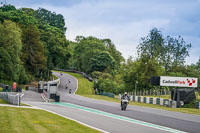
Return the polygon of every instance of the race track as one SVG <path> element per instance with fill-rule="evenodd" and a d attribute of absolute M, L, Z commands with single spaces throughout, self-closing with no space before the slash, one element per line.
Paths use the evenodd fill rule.
<path fill-rule="evenodd" d="M 194 115 L 175 112 L 168 111 L 157 109 L 135 106 L 128 106 L 127 111 L 120 111 L 120 104 L 116 103 L 103 101 L 99 100 L 91 99 L 74 94 L 76 91 L 78 85 L 77 81 L 73 76 L 66 74 L 61 74 L 57 72 L 53 73 L 59 77 L 60 77 L 61 81 L 59 88 L 59 92 L 61 96 L 61 103 L 48 103 L 42 102 L 38 98 L 40 94 L 33 92 L 29 91 L 24 95 L 23 102 L 55 112 L 62 115 L 79 121 L 86 124 L 108 132 L 150 132 L 154 133 L 159 132 L 182 132 L 180 131 L 186 132 L 199 133 L 200 129 L 200 116 Z M 33 94 L 35 96 L 37 100 L 33 100 Z M 70 95 L 69 93 L 70 88 L 72 93 Z M 67 83 L 67 88 L 65 87 Z"/>

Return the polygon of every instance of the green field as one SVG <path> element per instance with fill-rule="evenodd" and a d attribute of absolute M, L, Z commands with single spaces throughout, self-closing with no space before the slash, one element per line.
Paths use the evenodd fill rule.
<path fill-rule="evenodd" d="M 197 92 L 195 93 L 197 101 L 200 101 L 200 93 Z"/>
<path fill-rule="evenodd" d="M 9 104 L 7 102 L 2 99 L 0 99 L 0 104 Z"/>
<path fill-rule="evenodd" d="M 74 73 L 64 72 L 77 78 L 78 82 L 78 89 L 76 93 L 76 94 L 90 98 L 101 100 L 103 100 L 113 102 L 120 103 L 120 101 L 117 97 L 119 96 L 115 96 L 115 98 L 111 98 L 106 96 L 96 95 L 94 94 L 93 85 L 92 87 L 92 82 L 90 82 L 81 75 L 79 74 Z M 149 104 L 137 102 L 132 102 L 131 100 L 130 105 L 141 106 L 149 107 L 154 108 L 166 110 L 171 111 L 186 113 L 200 115 L 200 111 L 199 109 L 191 108 L 177 108 L 165 107 L 165 106 Z M 170 96 L 168 95 L 164 96 L 159 98 L 167 98 Z M 156 95 L 155 97 L 157 97 Z"/>
<path fill-rule="evenodd" d="M 89 128 L 71 120 L 69 120 L 57 115 L 41 110 L 33 109 L 27 109 L 11 107 L 0 107 L 0 132 L 3 133 L 96 133 L 100 132 L 90 128 Z"/>

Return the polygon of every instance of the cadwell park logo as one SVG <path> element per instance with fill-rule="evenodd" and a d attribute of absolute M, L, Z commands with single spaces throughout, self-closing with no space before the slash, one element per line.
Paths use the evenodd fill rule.
<path fill-rule="evenodd" d="M 176 84 L 184 84 L 188 83 L 189 86 L 193 86 L 191 85 L 196 82 L 195 81 L 193 78 L 191 83 L 191 80 L 187 79 L 187 83 L 186 81 L 174 80 L 175 81 L 170 80 L 166 80 L 168 81 L 164 80 L 163 79 L 163 83 L 167 83 Z"/>
<path fill-rule="evenodd" d="M 160 79 L 160 85 L 163 86 L 172 86 L 187 87 L 197 87 L 197 83 L 198 79 L 197 78 L 181 77 L 175 77 L 161 76 Z"/>
<path fill-rule="evenodd" d="M 195 84 L 196 81 L 193 79 L 192 78 L 192 83 L 188 78 L 187 81 L 190 87 L 191 86 L 193 85 L 191 84 Z"/>

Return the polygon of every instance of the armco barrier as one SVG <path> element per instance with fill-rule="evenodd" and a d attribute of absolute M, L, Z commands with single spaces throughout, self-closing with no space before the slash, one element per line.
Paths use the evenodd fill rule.
<path fill-rule="evenodd" d="M 91 83 L 93 81 L 92 77 L 83 72 L 82 72 L 75 70 L 70 70 L 60 69 L 54 68 L 53 70 L 61 71 L 68 72 L 76 73 L 80 74 L 85 78 L 89 80 Z"/>
<path fill-rule="evenodd" d="M 17 93 L 7 92 L 0 92 L 0 98 L 6 101 L 11 104 L 20 106 L 20 95 L 16 94 Z"/>
<path fill-rule="evenodd" d="M 106 92 L 101 92 L 98 94 L 105 96 L 111 97 L 114 98 L 115 94 L 114 93 Z"/>

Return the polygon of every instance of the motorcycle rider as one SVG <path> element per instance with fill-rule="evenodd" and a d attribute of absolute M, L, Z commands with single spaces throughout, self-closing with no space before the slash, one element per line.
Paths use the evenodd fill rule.
<path fill-rule="evenodd" d="M 122 101 L 123 99 L 126 100 L 130 101 L 130 97 L 128 95 L 126 91 L 121 97 L 121 107 L 122 105 Z"/>

